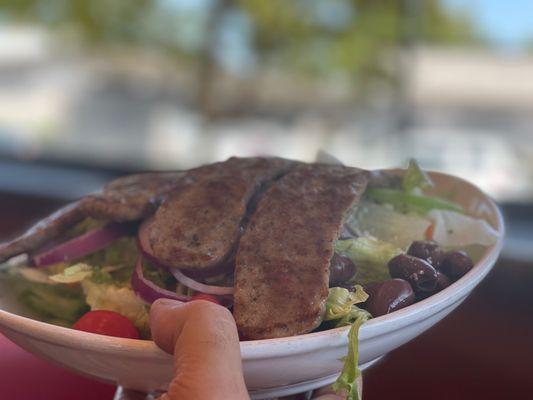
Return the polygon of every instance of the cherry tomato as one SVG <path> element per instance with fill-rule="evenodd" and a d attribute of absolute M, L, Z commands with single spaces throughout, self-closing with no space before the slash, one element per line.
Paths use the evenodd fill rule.
<path fill-rule="evenodd" d="M 139 332 L 130 320 L 122 315 L 116 312 L 104 310 L 96 310 L 85 313 L 73 326 L 73 328 L 78 330 L 110 336 L 135 339 L 139 339 Z"/>
<path fill-rule="evenodd" d="M 215 296 L 203 293 L 198 293 L 194 295 L 193 294 L 191 301 L 198 300 L 203 300 L 212 302 L 216 304 L 221 305 L 221 302 Z"/>

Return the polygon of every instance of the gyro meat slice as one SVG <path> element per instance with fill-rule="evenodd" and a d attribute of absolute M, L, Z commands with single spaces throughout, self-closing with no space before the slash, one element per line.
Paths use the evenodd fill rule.
<path fill-rule="evenodd" d="M 42 246 L 50 240 L 58 236 L 82 220 L 84 216 L 79 207 L 79 203 L 71 203 L 58 210 L 49 216 L 35 224 L 23 234 L 8 242 L 0 244 L 0 262 L 3 262 L 14 256 L 34 250 Z"/>
<path fill-rule="evenodd" d="M 215 168 L 211 168 L 196 174 L 197 183 L 185 189 L 172 192 L 157 211 L 154 219 L 148 229 L 150 245 L 153 252 L 152 256 L 164 265 L 187 270 L 193 273 L 219 270 L 222 265 L 231 267 L 235 248 L 247 219 L 247 213 L 253 206 L 254 200 L 262 191 L 264 186 L 284 173 L 294 163 L 278 158 L 232 158 L 225 162 L 214 164 Z"/>
<path fill-rule="evenodd" d="M 247 228 L 240 241 L 236 258 L 234 305 L 234 315 L 240 333 L 247 339 L 259 339 L 281 337 L 301 334 L 312 331 L 321 323 L 325 310 L 325 304 L 328 293 L 329 269 L 334 249 L 334 241 L 338 238 L 345 216 L 359 200 L 367 182 L 367 172 L 354 168 L 321 164 L 304 164 L 296 167 L 278 181 L 271 185 L 261 198 Z"/>
<path fill-rule="evenodd" d="M 134 221 L 144 218 L 155 211 L 167 193 L 175 189 L 189 185 L 194 182 L 194 177 L 184 172 L 155 172 L 130 175 L 119 178 L 104 186 L 101 191 L 88 195 L 80 200 L 80 207 L 86 216 L 118 222 Z"/>
<path fill-rule="evenodd" d="M 92 217 L 104 220 L 118 222 L 136 221 L 154 212 L 166 194 L 171 190 L 194 183 L 194 174 L 188 175 L 183 172 L 148 173 L 131 175 L 119 178 L 109 183 L 100 191 L 89 195 L 60 209 L 51 215 L 40 221 L 20 236 L 8 242 L 0 244 L 0 263 L 14 256 L 36 250 L 52 240 L 60 236 L 86 217 Z"/>

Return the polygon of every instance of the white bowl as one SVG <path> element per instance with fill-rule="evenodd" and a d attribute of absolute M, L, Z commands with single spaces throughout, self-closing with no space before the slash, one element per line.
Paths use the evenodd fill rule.
<path fill-rule="evenodd" d="M 150 391 L 165 388 L 172 374 L 172 358 L 157 348 L 153 342 L 102 336 L 59 327 L 24 317 L 7 288 L 0 288 L 0 332 L 23 348 L 53 363 L 98 380 L 115 383 L 137 390 Z M 504 228 L 502 215 L 494 202 L 473 185 L 456 177 L 440 173 L 430 173 L 438 192 L 461 204 L 473 214 L 484 217 L 500 234 L 497 243 L 487 249 L 471 271 L 458 281 L 436 295 L 388 315 L 369 320 L 360 330 L 360 364 L 363 369 L 390 351 L 409 341 L 435 324 L 456 308 L 488 273 L 496 261 L 502 247 Z M 260 399 L 297 393 L 316 388 L 334 381 L 342 366 L 339 360 L 347 351 L 347 327 L 286 338 L 241 342 L 241 350 L 246 383 L 253 398 Z"/>

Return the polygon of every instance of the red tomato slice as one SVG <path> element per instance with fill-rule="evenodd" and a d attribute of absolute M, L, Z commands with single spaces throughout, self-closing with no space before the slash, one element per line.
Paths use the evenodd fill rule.
<path fill-rule="evenodd" d="M 216 304 L 221 305 L 221 302 L 215 296 L 208 294 L 202 293 L 198 293 L 194 295 L 193 295 L 191 299 L 191 301 L 198 300 L 203 300 L 212 302 Z"/>
<path fill-rule="evenodd" d="M 130 320 L 122 315 L 116 312 L 104 310 L 96 310 L 85 313 L 73 326 L 73 328 L 78 330 L 110 336 L 135 339 L 140 339 L 139 332 Z"/>

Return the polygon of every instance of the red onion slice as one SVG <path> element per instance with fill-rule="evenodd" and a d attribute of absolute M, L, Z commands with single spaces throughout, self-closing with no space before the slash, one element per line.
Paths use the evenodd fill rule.
<path fill-rule="evenodd" d="M 42 267 L 61 262 L 65 262 L 81 258 L 87 255 L 100 250 L 108 246 L 112 242 L 127 234 L 129 230 L 129 225 L 116 223 L 112 223 L 105 226 L 91 230 L 79 236 L 46 250 L 36 254 L 32 258 L 34 265 L 38 267 Z"/>
<path fill-rule="evenodd" d="M 196 291 L 203 293 L 217 295 L 231 295 L 235 292 L 233 287 L 228 287 L 216 286 L 204 284 L 193 279 L 187 276 L 177 268 L 170 269 L 170 271 L 176 279 L 184 285 Z"/>
<path fill-rule="evenodd" d="M 149 280 L 144 277 L 142 267 L 142 257 L 140 254 L 137 258 L 135 269 L 132 275 L 131 284 L 132 288 L 137 295 L 149 304 L 160 298 L 165 298 L 185 302 L 191 300 L 190 296 L 178 295 L 177 293 L 161 288 Z"/>

